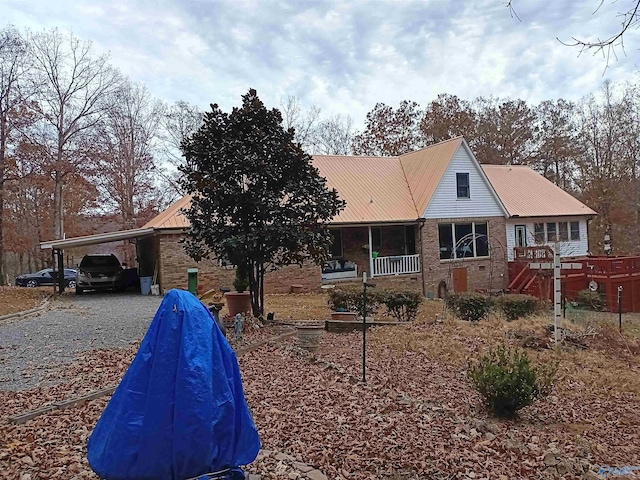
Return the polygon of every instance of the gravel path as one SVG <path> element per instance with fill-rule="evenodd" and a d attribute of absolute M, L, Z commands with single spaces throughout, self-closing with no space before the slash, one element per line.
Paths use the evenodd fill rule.
<path fill-rule="evenodd" d="M 46 371 L 72 361 L 80 352 L 101 348 L 125 347 L 143 337 L 163 297 L 130 294 L 108 293 L 89 293 L 82 296 L 68 296 L 57 299 L 49 310 L 36 316 L 8 321 L 0 325 L 0 390 L 24 390 L 32 388 L 40 384 Z"/>

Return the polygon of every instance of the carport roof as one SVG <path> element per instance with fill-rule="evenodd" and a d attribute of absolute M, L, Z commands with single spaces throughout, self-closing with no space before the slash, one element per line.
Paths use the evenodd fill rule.
<path fill-rule="evenodd" d="M 140 228 L 115 232 L 97 234 L 93 235 L 63 239 L 59 239 L 40 243 L 41 249 L 52 249 L 50 248 L 60 249 L 78 247 L 125 240 L 144 237 L 154 234 L 155 228 Z"/>

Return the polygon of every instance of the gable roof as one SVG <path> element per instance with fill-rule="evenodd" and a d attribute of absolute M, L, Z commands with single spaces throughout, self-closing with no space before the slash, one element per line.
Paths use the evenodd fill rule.
<path fill-rule="evenodd" d="M 527 166 L 519 165 L 481 165 L 484 171 L 507 210 L 510 216 L 529 217 L 571 216 L 596 215 L 597 213 L 550 181 Z"/>
<path fill-rule="evenodd" d="M 191 195 L 186 195 L 175 202 L 165 210 L 145 224 L 142 228 L 148 228 L 152 227 L 158 229 L 186 228 L 190 227 L 190 223 L 181 210 L 189 207 L 191 200 Z"/>
<path fill-rule="evenodd" d="M 457 137 L 414 152 L 407 153 L 399 157 L 401 167 L 403 170 L 419 216 L 425 211 L 443 176 L 454 154 L 463 142 L 463 137 Z"/>

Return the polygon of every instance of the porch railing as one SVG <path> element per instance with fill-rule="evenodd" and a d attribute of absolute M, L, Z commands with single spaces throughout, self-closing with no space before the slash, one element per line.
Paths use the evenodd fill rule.
<path fill-rule="evenodd" d="M 373 260 L 374 264 L 374 276 L 379 276 L 403 274 L 420 273 L 420 257 L 418 253 L 414 255 L 389 256 L 387 257 L 378 257 Z"/>

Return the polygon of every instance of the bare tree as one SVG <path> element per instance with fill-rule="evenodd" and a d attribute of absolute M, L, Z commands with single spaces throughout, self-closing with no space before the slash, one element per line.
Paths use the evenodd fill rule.
<path fill-rule="evenodd" d="M 7 174 L 8 150 L 11 132 L 18 122 L 21 115 L 20 109 L 27 103 L 32 92 L 28 90 L 25 80 L 29 73 L 28 52 L 27 45 L 18 31 L 12 25 L 0 30 L 0 283 L 4 283 L 4 247 L 3 226 L 5 190 L 5 183 L 8 179 Z"/>
<path fill-rule="evenodd" d="M 43 132 L 38 141 L 45 145 L 49 158 L 48 171 L 54 183 L 53 222 L 53 238 L 62 238 L 64 234 L 63 217 L 63 189 L 66 177 L 91 163 L 89 133 L 98 123 L 107 111 L 107 98 L 118 88 L 121 81 L 119 73 L 111 66 L 107 55 L 95 55 L 91 41 L 81 41 L 71 33 L 62 33 L 56 29 L 32 35 L 30 41 L 35 68 L 41 80 L 42 88 L 38 96 L 42 111 Z"/>
<path fill-rule="evenodd" d="M 292 127 L 295 131 L 295 141 L 301 144 L 302 148 L 308 152 L 313 146 L 314 131 L 319 121 L 320 115 L 320 109 L 316 106 L 311 106 L 307 111 L 303 111 L 298 98 L 294 96 L 289 95 L 286 99 L 282 99 L 280 103 L 280 109 L 283 120 L 283 126 L 286 130 Z"/>
<path fill-rule="evenodd" d="M 99 163 L 96 170 L 96 181 L 101 188 L 104 205 L 111 206 L 120 217 L 122 229 L 138 228 L 137 216 L 140 211 L 146 209 L 149 199 L 153 198 L 155 190 L 154 182 L 157 170 L 156 162 L 153 155 L 160 121 L 163 114 L 163 105 L 153 98 L 145 86 L 126 80 L 122 87 L 110 96 L 108 109 L 96 129 L 98 133 Z"/>
<path fill-rule="evenodd" d="M 352 152 L 352 148 L 354 132 L 353 127 L 353 119 L 349 116 L 336 115 L 324 120 L 320 120 L 312 132 L 312 145 L 311 150 L 313 154 L 330 155 L 350 155 Z"/>
<path fill-rule="evenodd" d="M 621 19 L 620 27 L 608 37 L 602 38 L 598 37 L 595 41 L 586 40 L 573 37 L 571 41 L 564 41 L 556 39 L 561 43 L 567 46 L 579 48 L 580 53 L 590 51 L 594 54 L 602 53 L 606 61 L 607 66 L 612 58 L 617 60 L 618 56 L 616 49 L 624 51 L 625 46 L 624 41 L 625 34 L 631 29 L 640 27 L 640 0 L 627 1 L 628 6 L 622 11 L 618 12 L 618 15 Z M 513 0 L 509 0 L 504 2 L 512 17 L 520 19 L 515 9 Z M 606 0 L 600 0 L 598 5 L 593 14 L 597 14 L 604 4 Z M 613 0 L 612 3 L 617 3 L 617 1 Z"/>

